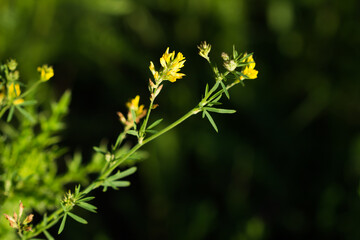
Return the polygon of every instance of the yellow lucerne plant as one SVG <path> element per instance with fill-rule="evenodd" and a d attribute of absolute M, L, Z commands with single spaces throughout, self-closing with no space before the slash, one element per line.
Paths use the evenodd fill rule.
<path fill-rule="evenodd" d="M 140 149 L 146 144 L 174 128 L 189 118 L 201 112 L 203 118 L 207 118 L 215 131 L 219 131 L 211 114 L 234 114 L 236 110 L 220 108 L 223 95 L 230 99 L 229 89 L 246 79 L 256 79 L 258 72 L 255 68 L 255 63 L 252 54 L 239 54 L 234 47 L 232 55 L 222 54 L 224 70 L 219 69 L 211 63 L 209 55 L 212 46 L 204 42 L 199 45 L 199 55 L 207 60 L 211 67 L 215 78 L 205 86 L 205 92 L 197 105 L 178 119 L 161 129 L 159 124 L 163 119 L 158 119 L 150 122 L 150 114 L 157 105 L 154 101 L 163 88 L 163 81 L 175 82 L 186 75 L 180 72 L 185 62 L 185 58 L 181 52 L 170 52 L 168 47 L 160 59 L 161 68 L 157 71 L 152 61 L 149 68 L 154 78 L 149 80 L 150 101 L 148 109 L 141 105 L 139 95 L 127 102 L 126 106 L 128 110 L 127 115 L 118 112 L 119 118 L 124 127 L 122 132 L 120 132 L 115 143 L 110 146 L 93 147 L 98 157 L 94 158 L 96 162 L 90 163 L 91 169 L 96 168 L 90 172 L 81 172 L 89 168 L 88 166 L 83 167 L 79 161 L 69 163 L 69 169 L 77 175 L 69 182 L 83 182 L 77 177 L 82 174 L 86 177 L 90 174 L 98 174 L 97 178 L 84 187 L 77 185 L 74 192 L 68 192 L 53 213 L 44 216 L 43 220 L 32 228 L 31 232 L 27 231 L 26 225 L 32 220 L 32 216 L 23 222 L 19 222 L 19 215 L 12 217 L 8 215 L 5 216 L 13 228 L 18 228 L 23 225 L 25 230 L 18 233 L 22 240 L 28 240 L 41 237 L 41 233 L 48 239 L 54 239 L 46 230 L 59 223 L 58 235 L 62 232 L 69 217 L 85 225 L 87 221 L 73 212 L 73 208 L 80 207 L 91 212 L 96 212 L 97 207 L 89 203 L 94 197 L 89 196 L 90 192 L 102 186 L 104 192 L 109 188 L 116 189 L 129 186 L 130 182 L 123 179 L 137 171 L 136 166 L 128 167 L 129 163 L 134 164 L 141 154 Z M 40 73 L 40 83 L 49 80 L 53 75 L 53 69 L 45 65 L 38 69 Z M 9 96 L 16 101 L 23 98 L 25 94 L 20 96 L 20 85 L 13 84 L 7 89 Z M 132 148 L 122 142 L 129 135 L 137 137 L 137 142 Z M 11 106 L 13 108 L 19 108 L 26 104 Z"/>

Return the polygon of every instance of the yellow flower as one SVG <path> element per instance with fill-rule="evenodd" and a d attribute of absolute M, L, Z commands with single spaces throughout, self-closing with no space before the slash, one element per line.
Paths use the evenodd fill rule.
<path fill-rule="evenodd" d="M 129 110 L 127 116 L 127 120 L 124 115 L 120 112 L 117 113 L 121 122 L 124 124 L 126 129 L 131 129 L 134 125 L 134 120 L 137 124 L 139 122 L 141 118 L 143 118 L 146 114 L 146 109 L 144 109 L 144 105 L 140 105 L 139 107 L 139 102 L 140 98 L 138 94 L 135 98 L 126 103 L 126 105 Z M 134 111 L 135 115 L 135 119 L 133 119 L 132 111 Z"/>
<path fill-rule="evenodd" d="M 256 64 L 254 60 L 252 55 L 245 60 L 249 63 L 242 72 L 242 74 L 246 75 L 248 79 L 256 79 L 257 77 L 258 71 L 254 69 Z M 240 76 L 240 80 L 244 80 L 245 78 L 246 77 Z"/>
<path fill-rule="evenodd" d="M 181 78 L 186 75 L 182 73 L 179 73 L 180 69 L 184 66 L 185 58 L 181 52 L 180 52 L 175 56 L 175 50 L 171 53 L 169 53 L 169 49 L 168 47 L 166 51 L 160 59 L 161 66 L 163 67 L 163 80 L 169 80 L 170 82 L 174 82 L 178 79 L 182 79 Z"/>
<path fill-rule="evenodd" d="M 44 82 L 49 80 L 50 78 L 54 76 L 54 72 L 52 67 L 47 65 L 43 65 L 42 67 L 38 67 L 37 70 L 38 71 L 40 72 L 40 80 Z"/>
<path fill-rule="evenodd" d="M 137 96 L 126 104 L 129 110 L 134 110 L 134 111 L 136 115 L 137 116 L 141 115 L 143 113 L 144 109 L 144 105 L 140 105 L 139 107 L 139 103 L 140 97 L 138 94 Z"/>
<path fill-rule="evenodd" d="M 185 74 L 179 72 L 184 65 L 185 59 L 185 58 L 181 52 L 180 52 L 175 56 L 175 51 L 169 53 L 169 47 L 168 47 L 163 55 L 160 59 L 160 63 L 162 67 L 162 69 L 160 72 L 156 71 L 153 62 L 150 62 L 150 64 L 149 68 L 152 73 L 153 74 L 156 86 L 160 85 L 162 81 L 167 80 L 171 82 L 175 82 L 177 79 L 181 79 Z"/>
<path fill-rule="evenodd" d="M 247 76 L 249 80 L 250 79 L 256 79 L 257 77 L 258 71 L 247 66 L 243 71 L 243 74 Z M 243 78 L 242 76 L 241 78 Z"/>
<path fill-rule="evenodd" d="M 152 61 L 150 61 L 150 65 L 149 68 L 153 75 L 156 82 L 157 82 L 159 78 L 159 74 L 158 71 L 155 70 L 155 67 Z"/>
<path fill-rule="evenodd" d="M 18 84 L 11 83 L 8 88 L 8 96 L 11 100 L 12 99 L 16 98 L 21 95 L 20 85 Z M 19 99 L 15 99 L 13 102 L 14 105 L 20 104 L 24 102 L 25 101 L 21 98 L 17 98 Z"/>
<path fill-rule="evenodd" d="M 251 63 L 247 66 L 249 66 L 249 68 L 254 69 L 256 64 L 255 63 L 255 62 L 252 55 L 247 58 L 247 62 Z"/>

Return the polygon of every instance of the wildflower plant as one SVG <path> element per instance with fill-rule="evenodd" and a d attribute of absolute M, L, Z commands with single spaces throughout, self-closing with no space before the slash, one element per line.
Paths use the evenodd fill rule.
<path fill-rule="evenodd" d="M 229 89 L 240 83 L 244 85 L 245 79 L 256 79 L 258 72 L 255 68 L 255 62 L 252 54 L 239 54 L 234 47 L 231 56 L 225 53 L 221 54 L 224 70 L 221 70 L 210 61 L 211 44 L 204 42 L 198 46 L 200 55 L 210 64 L 215 80 L 206 84 L 204 94 L 195 107 L 178 119 L 162 129 L 157 129 L 162 119 L 151 120 L 151 112 L 158 108 L 157 99 L 163 89 L 170 83 L 174 83 L 185 76 L 182 70 L 186 60 L 182 53 L 171 51 L 168 47 L 160 59 L 160 68 L 151 61 L 149 67 L 152 77 L 148 80 L 149 98 L 150 102 L 147 108 L 142 104 L 139 94 L 126 103 L 127 113 L 118 112 L 119 121 L 123 126 L 123 131 L 119 133 L 116 142 L 110 146 L 94 146 L 94 154 L 91 161 L 87 164 L 81 164 L 81 155 L 75 154 L 67 164 L 68 170 L 64 173 L 58 173 L 55 160 L 67 152 L 58 145 L 59 138 L 57 134 L 63 127 L 62 118 L 67 114 L 70 97 L 70 92 L 65 92 L 58 102 L 51 105 L 51 111 L 46 113 L 37 110 L 33 92 L 39 84 L 46 82 L 54 76 L 53 68 L 46 65 L 38 68 L 40 75 L 38 81 L 28 87 L 20 80 L 16 61 L 10 60 L 0 66 L 0 120 L 7 119 L 0 124 L 0 164 L 0 211 L 6 216 L 0 224 L 11 225 L 7 227 L 0 226 L 0 239 L 16 239 L 16 234 L 21 239 L 33 239 L 40 236 L 44 236 L 48 239 L 54 239 L 47 230 L 57 225 L 59 235 L 64 230 L 67 220 L 71 219 L 85 225 L 87 220 L 75 214 L 74 209 L 78 207 L 96 213 L 97 207 L 90 202 L 94 197 L 90 195 L 93 190 L 101 188 L 106 192 L 109 188 L 116 189 L 129 186 L 130 182 L 125 178 L 137 171 L 135 166 L 128 167 L 127 162 L 138 158 L 140 154 L 140 149 L 146 144 L 172 129 L 190 117 L 200 113 L 208 120 L 214 129 L 218 132 L 218 128 L 212 117 L 212 113 L 227 114 L 233 114 L 236 110 L 220 108 L 221 100 L 224 95 L 230 99 Z M 26 210 L 38 213 L 35 226 L 30 225 L 35 215 L 31 214 L 21 221 L 22 212 Z M 124 144 L 124 140 L 130 135 L 136 137 L 137 142 L 131 149 Z M 13 211 L 21 199 L 19 211 L 12 217 L 6 213 Z M 64 189 L 65 184 L 78 183 L 73 191 Z M 89 174 L 98 174 L 95 180 L 90 179 Z M 22 202 L 26 203 L 29 208 L 25 210 Z M 18 121 L 12 121 L 15 115 Z"/>

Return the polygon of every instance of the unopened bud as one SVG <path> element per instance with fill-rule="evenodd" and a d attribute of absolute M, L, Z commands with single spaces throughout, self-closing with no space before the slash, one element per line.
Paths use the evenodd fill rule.
<path fill-rule="evenodd" d="M 199 51 L 199 55 L 208 60 L 209 61 L 208 53 L 209 54 L 211 50 L 211 45 L 206 43 L 206 41 L 205 41 L 201 43 L 200 44 L 198 47 Z"/>
<path fill-rule="evenodd" d="M 233 60 L 229 60 L 231 61 L 226 61 L 224 62 L 224 66 L 228 71 L 232 72 L 236 69 L 237 65 L 235 61 Z"/>
<path fill-rule="evenodd" d="M 224 61 L 228 61 L 230 59 L 228 54 L 224 52 L 222 52 L 221 56 Z"/>
<path fill-rule="evenodd" d="M 29 214 L 23 222 L 24 226 L 25 225 L 29 223 L 32 222 L 34 216 L 35 215 L 31 214 L 30 215 Z"/>
<path fill-rule="evenodd" d="M 11 59 L 9 61 L 8 59 L 7 65 L 10 71 L 14 71 L 15 70 L 17 66 L 17 62 L 15 60 Z"/>

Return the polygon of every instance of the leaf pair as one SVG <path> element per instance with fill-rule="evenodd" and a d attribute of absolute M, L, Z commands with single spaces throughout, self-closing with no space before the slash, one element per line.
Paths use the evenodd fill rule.
<path fill-rule="evenodd" d="M 102 186 L 104 187 L 103 190 L 104 192 L 108 190 L 107 189 L 108 187 L 112 187 L 113 189 L 117 190 L 118 187 L 126 187 L 130 186 L 130 182 L 128 181 L 119 181 L 119 179 L 121 179 L 134 173 L 137 169 L 136 167 L 132 167 L 122 172 L 119 171 L 115 174 L 109 177 L 108 177 L 103 181 Z"/>

